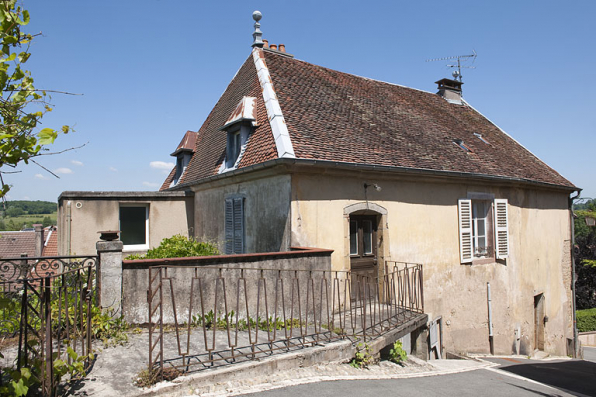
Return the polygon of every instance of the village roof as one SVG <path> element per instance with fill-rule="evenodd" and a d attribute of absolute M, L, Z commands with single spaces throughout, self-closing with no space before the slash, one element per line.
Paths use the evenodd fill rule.
<path fill-rule="evenodd" d="M 31 257 L 35 257 L 36 239 L 35 241 L 36 235 L 35 231 L 11 231 L 7 232 L 0 232 L 0 258 L 13 258 L 20 257 L 23 253 Z"/>
<path fill-rule="evenodd" d="M 222 129 L 244 97 L 257 98 L 254 104 L 255 126 L 236 169 L 241 169 L 283 157 L 322 162 L 334 162 L 443 173 L 450 175 L 499 178 L 555 186 L 575 191 L 576 187 L 463 100 L 459 105 L 436 94 L 333 70 L 302 61 L 278 52 L 256 48 L 239 70 L 199 130 L 194 155 L 177 187 L 188 186 L 219 174 L 226 152 L 226 133 Z M 290 152 L 281 156 L 280 143 L 290 148 Z M 162 191 L 171 185 L 172 172 L 162 186 Z M 289 138 L 284 138 L 284 130 Z"/>

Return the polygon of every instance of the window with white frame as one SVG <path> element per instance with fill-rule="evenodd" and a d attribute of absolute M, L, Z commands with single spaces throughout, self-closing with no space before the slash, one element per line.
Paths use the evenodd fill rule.
<path fill-rule="evenodd" d="M 245 252 L 244 214 L 244 197 L 230 197 L 225 199 L 225 254 L 241 254 Z"/>
<path fill-rule="evenodd" d="M 131 204 L 121 204 L 119 214 L 119 228 L 121 232 L 120 238 L 124 245 L 124 250 L 144 250 L 148 249 L 149 231 L 149 205 Z"/>
<path fill-rule="evenodd" d="M 507 199 L 499 199 L 489 200 L 484 197 L 475 199 L 474 198 L 462 199 L 458 200 L 459 222 L 460 254 L 461 263 L 470 263 L 477 259 L 485 259 L 489 258 L 504 259 L 508 257 L 509 251 L 508 212 L 508 204 Z"/>

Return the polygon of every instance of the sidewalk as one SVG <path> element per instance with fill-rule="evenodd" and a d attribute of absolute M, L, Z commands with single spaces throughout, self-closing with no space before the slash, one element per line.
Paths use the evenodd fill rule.
<path fill-rule="evenodd" d="M 211 396 L 239 395 L 300 384 L 336 380 L 375 379 L 392 379 L 438 375 L 468 371 L 497 365 L 485 361 L 473 359 L 465 360 L 434 360 L 426 362 L 414 357 L 408 357 L 408 361 L 402 366 L 387 361 L 383 361 L 366 369 L 356 369 L 345 363 L 345 358 L 334 362 L 301 367 L 305 363 L 311 362 L 332 352 L 342 351 L 350 341 L 342 341 L 271 356 L 266 358 L 197 372 L 176 378 L 171 382 L 162 382 L 150 388 L 142 389 L 133 385 L 133 378 L 147 366 L 147 333 L 129 335 L 129 341 L 126 345 L 107 348 L 97 353 L 97 359 L 89 376 L 71 391 L 77 396 L 112 396 L 116 395 L 137 396 L 184 396 L 196 394 Z"/>

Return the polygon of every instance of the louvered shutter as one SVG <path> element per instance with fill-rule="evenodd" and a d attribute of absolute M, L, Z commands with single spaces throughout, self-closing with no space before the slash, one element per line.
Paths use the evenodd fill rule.
<path fill-rule="evenodd" d="M 236 198 L 233 200 L 234 212 L 234 248 L 234 253 L 239 254 L 244 253 L 244 207 L 243 209 L 244 199 L 242 198 Z"/>
<path fill-rule="evenodd" d="M 495 199 L 494 201 L 495 223 L 495 250 L 497 259 L 504 259 L 508 257 L 509 251 L 508 215 L 508 203 L 507 199 Z"/>
<path fill-rule="evenodd" d="M 225 254 L 232 254 L 234 251 L 234 212 L 233 199 L 226 199 L 225 202 Z"/>
<path fill-rule="evenodd" d="M 460 251 L 460 257 L 461 263 L 469 263 L 473 261 L 472 246 L 472 202 L 468 199 L 458 199 L 459 223 Z"/>

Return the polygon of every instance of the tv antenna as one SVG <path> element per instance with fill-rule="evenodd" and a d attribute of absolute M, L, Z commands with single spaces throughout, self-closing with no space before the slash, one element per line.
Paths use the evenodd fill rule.
<path fill-rule="evenodd" d="M 475 69 L 475 66 L 467 65 L 461 63 L 471 60 L 473 65 L 477 56 L 476 50 L 473 50 L 473 54 L 467 55 L 461 55 L 446 57 L 431 59 L 427 59 L 426 62 L 440 61 L 449 60 L 457 60 L 457 64 L 449 64 L 445 66 L 452 68 L 458 68 L 455 70 L 452 73 L 453 78 L 462 82 L 462 77 L 461 70 L 462 68 Z"/>

